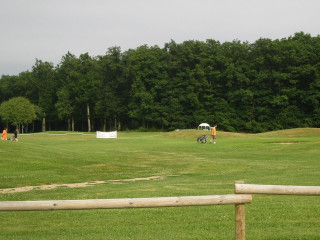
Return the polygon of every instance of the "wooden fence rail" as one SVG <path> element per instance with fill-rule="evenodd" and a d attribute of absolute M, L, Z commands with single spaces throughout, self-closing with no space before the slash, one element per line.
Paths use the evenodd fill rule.
<path fill-rule="evenodd" d="M 236 208 L 236 240 L 245 240 L 245 227 L 244 207 L 241 211 L 237 211 L 237 206 L 244 206 L 244 204 L 252 202 L 252 196 L 248 194 L 231 194 L 229 195 L 221 195 L 199 196 L 171 197 L 145 198 L 108 199 L 99 199 L 77 200 L 58 200 L 36 201 L 0 201 L 0 211 L 20 211 L 55 210 L 72 210 L 95 209 L 104 209 L 127 208 L 139 208 L 162 207 L 200 206 L 211 205 L 220 205 L 235 204 Z"/>
<path fill-rule="evenodd" d="M 228 195 L 221 195 L 199 196 L 173 197 L 144 198 L 134 198 L 112 199 L 99 199 L 77 200 L 60 200 L 38 201 L 0 201 L 0 211 L 24 211 L 47 210 L 71 210 L 94 209 L 128 208 L 139 208 L 162 207 L 196 206 L 213 205 L 240 204 L 252 203 L 252 196 L 247 194 L 232 194 Z"/>
<path fill-rule="evenodd" d="M 236 183 L 235 186 L 235 193 L 238 194 L 265 194 L 286 195 L 300 195 L 319 196 L 320 194 L 320 187 L 318 186 L 301 186 L 279 185 L 262 185 L 250 184 Z"/>

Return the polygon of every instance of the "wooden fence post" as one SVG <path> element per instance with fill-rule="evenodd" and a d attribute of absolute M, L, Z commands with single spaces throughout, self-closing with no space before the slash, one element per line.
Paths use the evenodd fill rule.
<path fill-rule="evenodd" d="M 245 205 L 243 204 L 235 204 L 235 213 L 236 231 L 236 240 L 245 240 Z M 243 181 L 239 181 L 235 183 L 238 184 L 244 184 L 244 182 Z"/>

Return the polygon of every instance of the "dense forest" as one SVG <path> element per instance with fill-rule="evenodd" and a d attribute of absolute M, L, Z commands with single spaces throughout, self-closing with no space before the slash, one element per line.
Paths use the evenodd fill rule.
<path fill-rule="evenodd" d="M 211 39 L 205 41 L 186 41 L 179 44 L 172 40 L 163 47 L 145 45 L 122 52 L 119 47 L 110 47 L 103 56 L 91 56 L 87 53 L 76 56 L 69 52 L 64 55 L 57 66 L 37 59 L 31 70 L 12 76 L 2 75 L 0 81 L 0 104 L 14 97 L 24 97 L 37 107 L 37 118 L 32 127 L 28 126 L 27 131 L 70 130 L 76 131 L 117 130 L 166 130 L 196 128 L 202 121 L 212 125 L 216 123 L 221 131 L 258 132 L 299 127 L 320 127 L 320 36 L 313 36 L 300 32 L 286 38 L 274 40 L 261 38 L 252 43 L 236 41 L 222 43 Z M 1 128 L 8 123 L 2 122 Z"/>

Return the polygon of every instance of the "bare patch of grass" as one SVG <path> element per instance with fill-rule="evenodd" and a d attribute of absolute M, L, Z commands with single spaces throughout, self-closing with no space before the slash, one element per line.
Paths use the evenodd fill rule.
<path fill-rule="evenodd" d="M 159 180 L 165 178 L 164 176 L 150 176 L 152 177 L 138 178 L 128 179 L 112 180 L 102 181 L 84 182 L 80 183 L 62 184 L 53 184 L 37 186 L 27 186 L 15 188 L 0 189 L 0 193 L 15 193 L 26 192 L 34 190 L 51 190 L 60 187 L 75 188 L 79 188 L 92 186 L 101 184 L 118 182 L 131 182 L 140 181 Z"/>

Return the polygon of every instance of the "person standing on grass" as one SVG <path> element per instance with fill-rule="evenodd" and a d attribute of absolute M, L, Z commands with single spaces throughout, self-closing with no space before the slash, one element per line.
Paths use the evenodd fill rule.
<path fill-rule="evenodd" d="M 7 129 L 6 127 L 3 131 L 2 136 L 2 140 L 7 140 Z"/>
<path fill-rule="evenodd" d="M 18 128 L 16 128 L 15 132 L 14 130 L 13 141 L 18 141 Z"/>
<path fill-rule="evenodd" d="M 215 123 L 214 127 L 212 127 L 211 131 L 214 144 L 216 144 L 216 130 L 217 126 Z"/>

